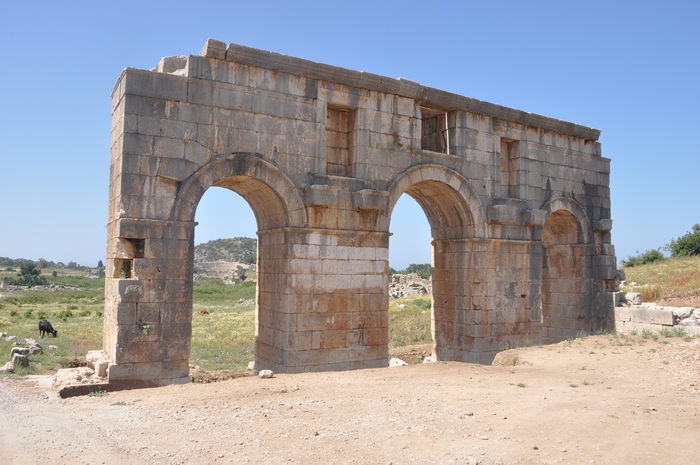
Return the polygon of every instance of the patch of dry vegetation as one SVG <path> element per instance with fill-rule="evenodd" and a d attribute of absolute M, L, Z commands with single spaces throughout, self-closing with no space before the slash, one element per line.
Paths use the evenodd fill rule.
<path fill-rule="evenodd" d="M 663 299 L 679 297 L 695 297 L 700 296 L 700 256 L 680 258 L 670 258 L 663 261 L 632 267 L 624 267 L 627 285 L 635 281 L 639 286 L 633 287 L 625 286 L 622 290 L 626 292 L 640 292 L 644 301 L 653 302 Z"/>

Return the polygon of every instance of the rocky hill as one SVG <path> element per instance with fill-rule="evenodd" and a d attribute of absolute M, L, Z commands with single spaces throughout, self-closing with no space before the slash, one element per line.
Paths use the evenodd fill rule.
<path fill-rule="evenodd" d="M 194 257 L 194 266 L 196 275 L 226 278 L 237 280 L 240 268 L 246 271 L 255 271 L 257 244 L 257 239 L 242 237 L 231 238 L 214 240 L 195 246 Z"/>
<path fill-rule="evenodd" d="M 238 263 L 252 264 L 256 262 L 256 258 L 257 240 L 252 238 L 239 237 L 224 239 L 218 239 L 195 246 L 195 264 L 204 261 L 210 262 L 215 261 L 240 262 Z"/>

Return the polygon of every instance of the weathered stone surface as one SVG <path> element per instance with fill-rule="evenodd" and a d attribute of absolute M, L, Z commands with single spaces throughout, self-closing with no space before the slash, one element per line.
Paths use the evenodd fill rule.
<path fill-rule="evenodd" d="M 420 287 L 432 295 L 433 336 L 439 360 L 489 362 L 503 347 L 523 345 L 526 340 L 551 342 L 575 336 L 578 331 L 611 328 L 614 323 L 615 255 L 610 240 L 609 159 L 601 157 L 598 130 L 437 90 L 406 80 L 377 76 L 211 40 L 198 56 L 164 58 L 153 71 L 125 69 L 114 88 L 107 248 L 104 350 L 110 362 L 107 372 L 110 382 L 140 380 L 163 384 L 181 382 L 188 374 L 192 313 L 193 239 L 197 204 L 207 189 L 216 185 L 239 193 L 253 209 L 258 223 L 258 288 L 255 368 L 285 373 L 379 367 L 388 365 L 389 244 L 391 213 L 403 193 L 419 202 L 431 226 L 434 268 L 431 284 Z"/>
<path fill-rule="evenodd" d="M 29 365 L 29 360 L 27 355 L 23 355 L 18 353 L 14 353 L 12 357 L 12 363 L 14 367 L 18 367 L 19 366 L 24 367 L 28 367 Z"/>
<path fill-rule="evenodd" d="M 76 367 L 78 368 L 59 369 L 54 377 L 54 386 L 58 388 L 95 382 L 92 378 L 94 371 L 88 367 Z"/>
<path fill-rule="evenodd" d="M 681 320 L 689 318 L 694 315 L 694 309 L 691 307 L 679 307 L 677 308 L 672 308 L 672 310 L 673 314 L 676 319 L 677 320 Z"/>
<path fill-rule="evenodd" d="M 1 367 L 0 368 L 0 373 L 4 373 L 2 372 L 8 373 L 12 373 L 14 370 L 14 366 L 13 362 L 7 362 L 6 364 Z"/>
<path fill-rule="evenodd" d="M 259 377 L 264 379 L 271 378 L 272 378 L 274 374 L 272 370 L 261 370 L 258 375 Z"/>
<path fill-rule="evenodd" d="M 398 358 L 392 357 L 389 361 L 389 366 L 390 368 L 395 367 L 399 367 L 408 365 L 408 363 Z"/>
<path fill-rule="evenodd" d="M 631 313 L 631 322 L 639 324 L 652 324 L 669 326 L 673 326 L 675 321 L 674 320 L 673 310 L 671 308 L 663 307 L 654 307 L 632 306 L 633 311 Z"/>
<path fill-rule="evenodd" d="M 29 350 L 28 348 L 14 347 L 11 350 L 10 355 L 11 359 L 15 354 L 25 355 L 29 355 Z"/>

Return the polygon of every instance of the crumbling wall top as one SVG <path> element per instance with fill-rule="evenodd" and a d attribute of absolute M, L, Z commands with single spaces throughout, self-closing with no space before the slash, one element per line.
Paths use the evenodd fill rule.
<path fill-rule="evenodd" d="M 599 139 L 601 131 L 593 128 L 495 104 L 433 88 L 402 78 L 397 79 L 360 71 L 353 70 L 235 44 L 229 44 L 209 38 L 200 52 L 201 57 L 241 63 L 361 88 L 413 98 L 422 103 L 432 107 L 439 107 L 448 110 L 462 110 L 520 124 L 546 129 L 594 141 Z"/>

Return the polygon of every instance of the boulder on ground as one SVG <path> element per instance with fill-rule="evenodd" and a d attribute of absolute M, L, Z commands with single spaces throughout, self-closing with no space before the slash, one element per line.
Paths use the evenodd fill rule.
<path fill-rule="evenodd" d="M 92 350 L 87 352 L 86 357 L 86 363 L 89 368 L 95 369 L 95 364 L 101 361 L 109 361 L 109 358 L 106 353 L 102 350 Z"/>
<path fill-rule="evenodd" d="M 15 353 L 12 358 L 12 362 L 14 366 L 15 367 L 19 366 L 24 367 L 28 367 L 29 365 L 29 360 L 27 355 L 23 355 L 18 353 Z"/>
<path fill-rule="evenodd" d="M 392 357 L 389 362 L 389 367 L 396 367 L 405 366 L 409 364 L 398 358 Z"/>
<path fill-rule="evenodd" d="M 267 379 L 268 378 L 272 378 L 274 374 L 272 370 L 261 370 L 258 376 L 261 378 Z"/>
<path fill-rule="evenodd" d="M 12 373 L 14 370 L 14 366 L 12 362 L 8 362 L 2 367 L 0 367 L 0 373 L 4 373 L 4 372 L 8 373 Z"/>
<path fill-rule="evenodd" d="M 94 371 L 88 367 L 79 367 L 77 368 L 59 369 L 54 378 L 54 387 L 60 387 L 85 384 L 89 384 Z"/>

